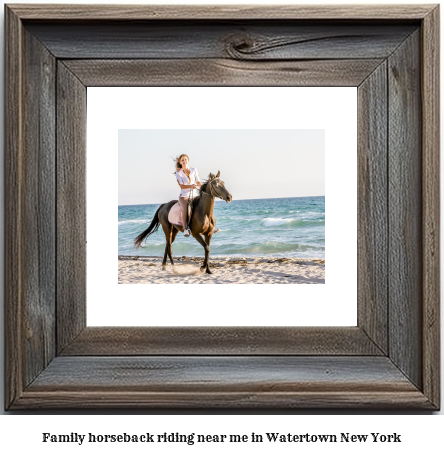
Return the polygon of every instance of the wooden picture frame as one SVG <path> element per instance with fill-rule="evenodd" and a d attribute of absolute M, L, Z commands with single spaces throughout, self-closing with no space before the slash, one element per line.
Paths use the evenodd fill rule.
<path fill-rule="evenodd" d="M 5 409 L 62 408 L 388 408 L 437 410 L 440 406 L 439 301 L 439 9 L 437 5 L 369 6 L 290 6 L 268 7 L 234 6 L 108 6 L 23 4 L 6 6 L 6 400 Z M 213 328 L 104 328 L 86 327 L 85 190 L 86 87 L 124 85 L 279 85 L 286 86 L 339 85 L 358 86 L 358 323 L 357 327 Z"/>

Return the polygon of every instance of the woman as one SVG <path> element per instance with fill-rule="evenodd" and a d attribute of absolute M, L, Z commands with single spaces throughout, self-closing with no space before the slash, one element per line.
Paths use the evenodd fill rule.
<path fill-rule="evenodd" d="M 188 200 L 191 190 L 201 186 L 200 179 L 196 168 L 189 168 L 189 157 L 185 154 L 183 154 L 176 158 L 176 178 L 181 190 L 179 198 L 179 202 L 182 212 L 182 216 L 184 232 L 184 237 L 190 237 L 191 232 L 188 226 Z"/>

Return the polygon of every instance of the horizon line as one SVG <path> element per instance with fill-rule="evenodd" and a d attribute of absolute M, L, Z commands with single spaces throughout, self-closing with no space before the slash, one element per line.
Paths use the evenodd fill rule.
<path fill-rule="evenodd" d="M 288 197 L 263 198 L 256 198 L 238 199 L 234 199 L 231 201 L 253 201 L 257 200 L 276 199 L 297 198 L 305 198 L 320 197 L 324 197 L 325 199 L 325 195 L 312 195 L 308 196 Z M 164 203 L 137 203 L 133 204 L 125 204 L 119 205 L 118 203 L 118 207 L 128 206 L 139 205 L 160 204 L 166 204 Z M 221 200 L 215 200 L 215 204 L 217 202 L 223 203 L 221 202 L 225 202 Z M 170 200 L 173 201 L 175 200 Z"/>

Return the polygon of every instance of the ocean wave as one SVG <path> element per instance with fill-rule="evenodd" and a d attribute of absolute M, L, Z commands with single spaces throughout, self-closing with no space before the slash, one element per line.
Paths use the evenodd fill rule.
<path fill-rule="evenodd" d="M 324 255 L 325 249 L 322 245 L 272 241 L 259 242 L 246 244 L 233 242 L 229 243 L 211 243 L 210 247 L 211 255 L 233 255 L 240 254 L 249 256 L 262 255 L 285 254 L 291 256 L 306 254 L 311 251 L 314 256 Z M 139 251 L 139 254 L 163 255 L 165 248 L 165 242 L 148 242 L 141 245 L 142 249 L 137 251 L 132 245 L 127 244 L 119 245 L 119 254 L 135 254 Z M 204 250 L 198 243 L 179 240 L 174 242 L 172 246 L 174 255 L 204 255 Z"/>
<path fill-rule="evenodd" d="M 264 218 L 261 223 L 267 228 L 279 226 L 283 228 L 290 228 L 297 227 L 308 226 L 320 223 L 325 223 L 325 219 L 321 220 L 303 220 L 295 218 Z"/>
<path fill-rule="evenodd" d="M 319 246 L 307 245 L 296 243 L 272 242 L 268 241 L 264 243 L 256 243 L 245 246 L 241 246 L 237 244 L 230 244 L 218 247 L 219 248 L 214 249 L 214 253 L 233 254 L 253 254 L 258 255 L 262 254 L 283 253 L 285 252 L 290 253 L 301 253 L 309 251 L 314 251 L 321 252 L 325 251 L 325 248 Z"/>
<path fill-rule="evenodd" d="M 275 218 L 266 218 L 262 220 L 263 225 L 267 227 L 284 225 L 289 224 L 290 224 L 295 221 L 297 221 L 297 219 L 292 219 L 294 218 L 289 219 Z"/>
<path fill-rule="evenodd" d="M 140 219 L 136 220 L 130 220 L 120 221 L 119 220 L 118 225 L 131 224 L 136 224 L 149 223 L 153 220 L 151 219 Z"/>

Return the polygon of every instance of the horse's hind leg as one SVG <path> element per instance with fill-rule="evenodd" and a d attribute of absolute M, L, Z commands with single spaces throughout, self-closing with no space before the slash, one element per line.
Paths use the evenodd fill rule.
<path fill-rule="evenodd" d="M 165 270 L 166 268 L 166 264 L 168 252 L 169 247 L 168 245 L 168 241 L 167 244 L 165 248 L 165 251 L 162 263 L 162 269 Z"/>
<path fill-rule="evenodd" d="M 166 268 L 167 256 L 170 256 L 170 260 L 171 258 L 170 254 L 171 246 L 171 237 L 172 231 L 170 225 L 169 229 L 164 229 L 165 236 L 166 240 L 166 244 L 165 251 L 162 263 L 162 269 L 165 270 Z"/>
<path fill-rule="evenodd" d="M 178 232 L 178 230 L 174 227 L 172 227 L 171 238 L 169 246 L 168 255 L 170 259 L 172 265 L 174 265 L 173 259 L 172 254 L 173 256 L 172 245 L 172 244 L 174 241 Z"/>

